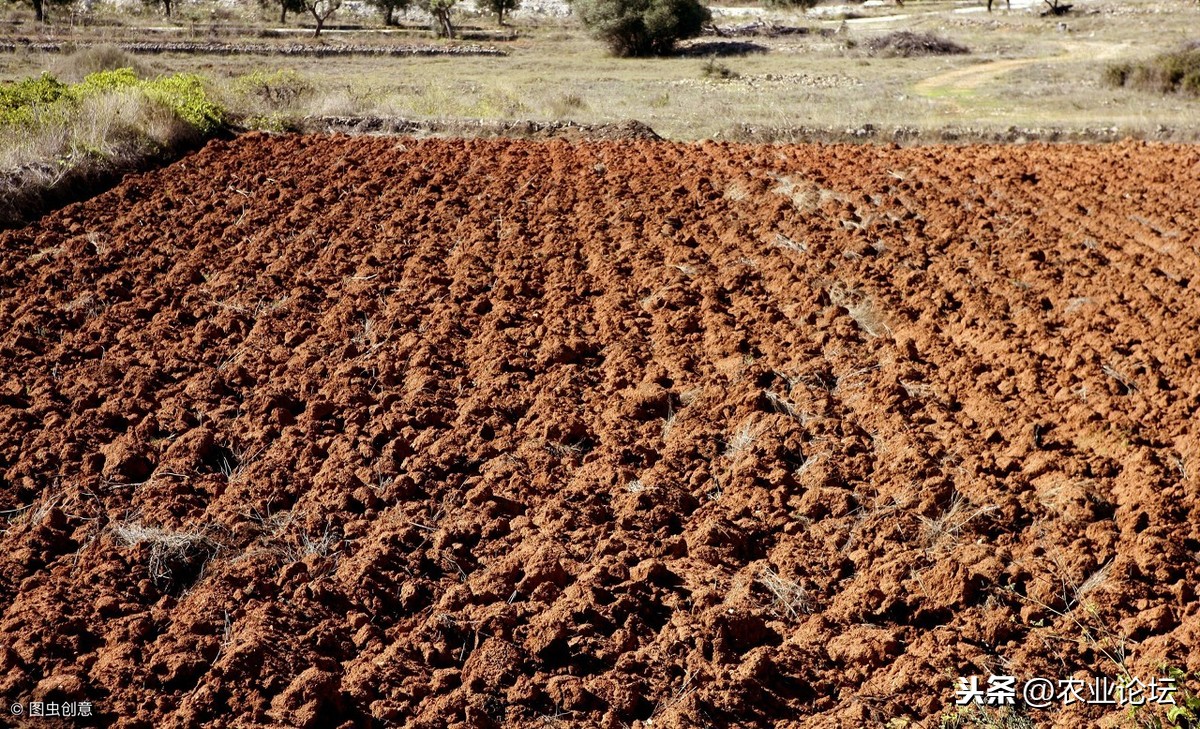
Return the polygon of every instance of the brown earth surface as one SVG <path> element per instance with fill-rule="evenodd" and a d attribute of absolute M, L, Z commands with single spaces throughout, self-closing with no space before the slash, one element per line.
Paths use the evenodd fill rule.
<path fill-rule="evenodd" d="M 959 675 L 1155 677 L 1163 666 L 1200 672 L 1200 424 L 1200 215 L 1200 147 L 1134 143 L 1100 146 L 945 147 L 688 145 L 646 140 L 587 142 L 249 135 L 204 150 L 0 238 L 0 700 L 92 700 L 99 724 L 129 727 L 244 726 L 865 727 L 905 717 L 936 727 Z M 1126 716 L 1096 707 L 1033 717 L 1039 725 L 1085 726 Z"/>

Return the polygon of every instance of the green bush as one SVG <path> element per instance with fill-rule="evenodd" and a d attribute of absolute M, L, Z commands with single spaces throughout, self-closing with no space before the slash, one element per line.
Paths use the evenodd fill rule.
<path fill-rule="evenodd" d="M 40 77 L 27 79 L 14 83 L 0 85 L 0 124 L 7 125 L 21 124 L 31 121 L 37 108 L 53 105 L 69 93 L 69 87 L 47 73 L 43 73 Z"/>
<path fill-rule="evenodd" d="M 204 135 L 210 135 L 226 125 L 226 113 L 223 107 L 208 98 L 202 78 L 192 74 L 178 74 L 148 81 L 141 81 L 130 67 L 90 74 L 77 84 L 64 84 L 48 73 L 38 77 L 11 84 L 0 85 L 0 125 L 32 125 L 45 120 L 49 116 L 65 116 L 82 101 L 96 96 L 126 91 L 139 91 L 149 99 L 170 109 L 182 120 Z"/>
<path fill-rule="evenodd" d="M 698 36 L 704 24 L 712 19 L 710 12 L 696 0 L 575 0 L 573 5 L 581 20 L 597 38 L 605 42 L 616 55 L 625 57 L 663 55 L 671 54 L 677 41 Z"/>
<path fill-rule="evenodd" d="M 205 135 L 213 134 L 226 124 L 226 110 L 208 97 L 202 78 L 194 74 L 183 73 L 146 82 L 142 87 L 150 98 L 162 102 L 173 109 L 179 117 Z"/>
<path fill-rule="evenodd" d="M 1200 48 L 1189 48 L 1181 51 L 1165 53 L 1143 61 L 1132 63 L 1127 62 L 1111 65 L 1105 69 L 1104 76 L 1106 82 L 1114 86 L 1131 88 L 1159 93 L 1180 93 L 1191 96 L 1200 96 Z"/>
<path fill-rule="evenodd" d="M 121 68 L 89 74 L 76 84 L 65 84 L 50 74 L 16 83 L 0 84 L 0 168 L 8 172 L 0 178 L 0 227 L 20 224 L 46 210 L 71 201 L 94 186 L 97 180 L 144 168 L 150 160 L 168 158 L 199 143 L 224 127 L 226 114 L 223 107 L 209 99 L 202 81 L 198 76 L 180 75 L 141 81 L 130 68 Z"/>
<path fill-rule="evenodd" d="M 69 94 L 74 100 L 79 100 L 95 94 L 109 92 L 134 87 L 141 83 L 137 76 L 131 68 L 116 69 L 96 72 L 88 75 L 80 82 L 69 87 Z"/>
<path fill-rule="evenodd" d="M 296 119 L 279 113 L 272 113 L 267 115 L 252 116 L 244 118 L 241 123 L 244 128 L 261 131 L 277 133 L 295 132 L 301 129 Z"/>

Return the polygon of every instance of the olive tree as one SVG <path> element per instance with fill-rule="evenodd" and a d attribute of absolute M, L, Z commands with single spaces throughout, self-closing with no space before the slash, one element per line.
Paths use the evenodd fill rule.
<path fill-rule="evenodd" d="M 167 18 L 171 18 L 173 13 L 174 0 L 144 0 L 144 3 L 149 6 L 162 6 L 164 13 Z"/>
<path fill-rule="evenodd" d="M 483 0 L 481 6 L 495 14 L 499 25 L 504 25 L 504 17 L 505 13 L 515 10 L 519 7 L 520 0 Z"/>
<path fill-rule="evenodd" d="M 32 6 L 34 10 L 36 22 L 40 23 L 45 22 L 48 8 L 54 5 L 64 6 L 71 4 L 72 0 L 30 0 Z"/>
<path fill-rule="evenodd" d="M 380 12 L 384 25 L 388 27 L 398 25 L 395 16 L 396 12 L 406 10 L 411 4 L 411 0 L 367 0 L 368 4 L 375 8 Z"/>
<path fill-rule="evenodd" d="M 313 16 L 316 25 L 314 35 L 314 37 L 319 37 L 325 23 L 331 17 L 341 8 L 342 0 L 303 0 L 304 8 Z"/>
<path fill-rule="evenodd" d="M 433 16 L 435 29 L 439 37 L 455 38 L 455 31 L 452 21 L 451 14 L 457 0 L 419 0 L 419 7 Z"/>
<path fill-rule="evenodd" d="M 281 25 L 286 24 L 288 14 L 292 13 L 296 14 L 305 12 L 307 9 L 304 0 L 260 0 L 260 4 L 265 8 L 271 8 L 278 7 L 280 11 L 279 22 Z"/>
<path fill-rule="evenodd" d="M 666 55 L 673 51 L 677 41 L 699 35 L 705 23 L 711 20 L 710 11 L 696 0 L 574 0 L 573 8 L 583 23 L 599 39 L 606 43 L 615 54 L 622 57 Z"/>

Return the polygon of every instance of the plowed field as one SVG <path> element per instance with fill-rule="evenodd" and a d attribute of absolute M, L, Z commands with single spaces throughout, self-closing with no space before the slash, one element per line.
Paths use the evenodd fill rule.
<path fill-rule="evenodd" d="M 748 146 L 631 141 L 588 143 L 252 135 L 221 143 L 0 238 L 0 699 L 93 701 L 97 724 L 125 726 L 678 727 L 864 727 L 907 716 L 935 727 L 961 675 L 1156 677 L 1165 666 L 1200 672 L 1200 423 L 1200 214 L 1200 148 L 1158 145 L 982 147 Z M 1083 727 L 1120 710 L 1081 706 L 1036 716 L 1038 723 Z"/>

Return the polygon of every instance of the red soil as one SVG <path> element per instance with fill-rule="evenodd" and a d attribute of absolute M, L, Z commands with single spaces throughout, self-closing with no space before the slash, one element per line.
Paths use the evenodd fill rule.
<path fill-rule="evenodd" d="M 649 141 L 586 143 L 244 135 L 0 237 L 0 511 L 0 700 L 92 700 L 105 726 L 464 726 L 877 726 L 901 716 L 936 725 L 959 675 L 1117 676 L 1115 661 L 1147 680 L 1164 664 L 1200 672 L 1200 479 L 1200 296 L 1200 148 L 1156 145 L 923 148 L 683 145 Z M 1082 727 L 1105 714 L 1074 711 L 1038 721 Z"/>

